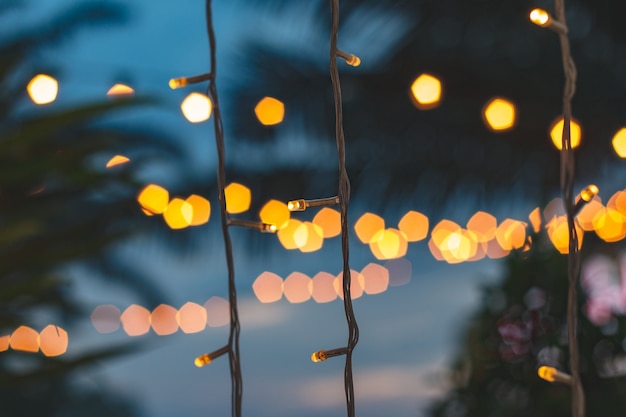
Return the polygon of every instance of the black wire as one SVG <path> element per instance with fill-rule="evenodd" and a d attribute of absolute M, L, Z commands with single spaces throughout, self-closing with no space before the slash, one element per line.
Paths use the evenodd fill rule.
<path fill-rule="evenodd" d="M 577 331 L 578 303 L 577 293 L 580 270 L 580 255 L 578 247 L 579 241 L 575 224 L 575 206 L 573 190 L 575 177 L 575 161 L 571 141 L 570 123 L 572 118 L 571 102 L 575 93 L 577 72 L 574 62 L 571 56 L 569 40 L 566 31 L 559 33 L 565 81 L 563 96 L 563 127 L 561 157 L 561 189 L 567 216 L 569 235 L 568 268 L 568 298 L 567 319 L 568 339 L 570 358 L 570 370 L 572 378 L 572 417 L 585 417 L 585 399 L 579 371 L 579 355 Z M 558 21 L 567 27 L 564 0 L 555 0 L 555 8 Z"/>
<path fill-rule="evenodd" d="M 210 49 L 211 69 L 212 79 L 211 77 L 207 91 L 213 105 L 215 140 L 217 149 L 218 161 L 217 183 L 218 189 L 218 200 L 220 209 L 221 221 L 228 273 L 228 285 L 230 312 L 230 329 L 228 345 L 232 389 L 231 394 L 232 406 L 231 411 L 232 417 L 241 417 L 242 391 L 242 378 L 241 374 L 239 342 L 240 327 L 237 303 L 237 292 L 235 282 L 235 276 L 232 245 L 229 232 L 224 189 L 226 185 L 224 133 L 216 85 L 216 44 L 212 18 L 211 0 L 206 0 L 206 20 L 208 37 Z"/>
<path fill-rule="evenodd" d="M 344 382 L 346 397 L 348 417 L 355 417 L 354 391 L 352 367 L 352 353 L 359 339 L 359 331 L 352 305 L 351 290 L 351 274 L 349 264 L 349 239 L 348 208 L 350 196 L 350 183 L 346 168 L 345 157 L 345 142 L 343 129 L 341 88 L 337 66 L 337 44 L 339 21 L 339 0 L 330 0 L 331 6 L 330 68 L 330 74 L 333 88 L 336 122 L 336 140 L 338 153 L 339 187 L 338 193 L 341 217 L 341 240 L 343 263 L 343 289 L 344 307 L 348 329 L 348 338 L 344 376 Z"/>

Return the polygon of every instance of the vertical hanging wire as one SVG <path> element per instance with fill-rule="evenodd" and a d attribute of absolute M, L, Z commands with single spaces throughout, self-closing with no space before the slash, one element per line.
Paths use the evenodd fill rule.
<path fill-rule="evenodd" d="M 577 73 L 575 65 L 571 56 L 569 39 L 566 31 L 561 31 L 559 36 L 565 81 L 563 96 L 563 124 L 560 180 L 564 206 L 566 210 L 569 234 L 568 269 L 568 292 L 567 325 L 570 362 L 570 369 L 572 380 L 572 417 L 585 417 L 585 399 L 579 371 L 579 355 L 577 331 L 578 303 L 577 291 L 580 271 L 580 255 L 578 247 L 579 240 L 575 224 L 575 207 L 573 191 L 575 176 L 575 165 L 574 154 L 571 144 L 571 137 L 570 124 L 572 117 L 572 100 L 575 93 Z M 555 0 L 555 8 L 557 20 L 566 27 L 566 17 L 564 0 Z"/>
<path fill-rule="evenodd" d="M 337 64 L 338 49 L 337 44 L 339 21 L 339 0 L 330 0 L 331 14 L 330 61 L 330 73 L 335 104 L 336 132 L 336 139 L 338 154 L 339 186 L 338 194 L 341 218 L 341 240 L 343 264 L 343 295 L 344 307 L 348 329 L 348 337 L 344 375 L 344 382 L 348 417 L 355 417 L 353 376 L 352 367 L 352 353 L 359 339 L 359 331 L 352 305 L 351 290 L 351 274 L 349 264 L 349 239 L 348 208 L 350 197 L 350 183 L 346 168 L 345 155 L 345 138 L 344 140 L 341 89 Z"/>
<path fill-rule="evenodd" d="M 206 0 L 206 21 L 210 52 L 211 76 L 207 92 L 213 104 L 215 139 L 217 149 L 218 163 L 217 181 L 218 189 L 218 198 L 220 210 L 222 230 L 228 271 L 228 285 L 230 312 L 230 330 L 228 342 L 228 350 L 231 378 L 231 398 L 232 404 L 231 411 L 232 417 L 241 417 L 242 392 L 243 394 L 240 358 L 239 341 L 240 327 L 237 303 L 237 292 L 235 282 L 235 276 L 232 245 L 228 227 L 229 221 L 226 209 L 226 203 L 224 190 L 226 185 L 224 133 L 216 83 L 216 43 L 213 25 L 211 4 L 211 0 Z"/>

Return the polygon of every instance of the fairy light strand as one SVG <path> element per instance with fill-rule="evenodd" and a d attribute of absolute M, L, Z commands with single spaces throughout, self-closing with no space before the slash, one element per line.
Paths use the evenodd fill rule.
<path fill-rule="evenodd" d="M 577 294 L 578 278 L 580 274 L 580 255 L 578 247 L 578 237 L 575 225 L 576 205 L 573 196 L 573 191 L 575 176 L 575 163 L 571 140 L 570 123 L 572 119 L 572 101 L 576 87 L 577 70 L 571 54 L 567 26 L 564 0 L 555 0 L 556 22 L 565 29 L 556 31 L 559 37 L 562 61 L 565 80 L 562 100 L 563 116 L 562 148 L 560 154 L 560 178 L 563 201 L 567 217 L 569 242 L 568 259 L 568 295 L 567 322 L 572 394 L 572 417 L 585 417 L 585 399 L 579 371 L 579 357 L 577 324 L 578 306 Z"/>
<path fill-rule="evenodd" d="M 206 21 L 210 52 L 211 66 L 209 82 L 207 93 L 213 103 L 215 139 L 218 159 L 217 183 L 218 189 L 218 198 L 228 274 L 228 284 L 230 315 L 230 329 L 228 343 L 228 353 L 231 377 L 231 398 L 232 404 L 231 413 L 233 417 L 241 417 L 241 409 L 243 389 L 240 360 L 239 338 L 240 332 L 240 326 L 237 303 L 237 292 L 236 287 L 232 244 L 229 231 L 229 221 L 226 209 L 225 189 L 226 185 L 224 134 L 216 84 L 216 43 L 212 17 L 211 0 L 206 0 Z"/>
<path fill-rule="evenodd" d="M 337 64 L 338 51 L 337 44 L 339 21 L 339 0 L 330 0 L 331 14 L 330 61 L 330 73 L 335 105 L 336 129 L 336 138 L 338 154 L 339 186 L 338 194 L 341 218 L 341 240 L 343 264 L 343 289 L 344 307 L 348 329 L 348 339 L 345 357 L 344 380 L 348 417 L 354 417 L 355 413 L 353 378 L 352 365 L 352 352 L 359 340 L 359 331 L 352 305 L 351 292 L 351 274 L 349 264 L 349 239 L 348 208 L 350 196 L 350 183 L 346 168 L 345 143 L 343 128 L 341 89 Z"/>

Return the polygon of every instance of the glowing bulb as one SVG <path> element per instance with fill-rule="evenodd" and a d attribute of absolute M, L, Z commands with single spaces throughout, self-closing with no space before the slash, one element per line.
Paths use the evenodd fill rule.
<path fill-rule="evenodd" d="M 314 352 L 311 356 L 311 360 L 316 363 L 319 362 L 325 361 L 327 358 L 325 352 L 326 351 L 321 350 L 320 351 Z"/>
<path fill-rule="evenodd" d="M 121 155 L 115 155 L 107 162 L 106 167 L 106 168 L 110 168 L 115 166 L 124 164 L 130 162 L 130 160 L 128 157 Z"/>
<path fill-rule="evenodd" d="M 209 364 L 213 361 L 212 360 L 208 353 L 196 358 L 194 361 L 195 366 L 200 368 Z"/>
<path fill-rule="evenodd" d="M 414 80 L 411 86 L 411 90 L 415 105 L 420 109 L 425 110 L 434 108 L 439 105 L 442 93 L 442 89 L 440 80 L 429 74 L 422 74 Z"/>
<path fill-rule="evenodd" d="M 284 118 L 284 104 L 280 101 L 274 98 L 270 97 L 264 97 L 256 106 L 254 110 L 257 117 L 260 123 L 267 126 L 271 125 L 275 125 L 281 123 Z"/>
<path fill-rule="evenodd" d="M 599 190 L 597 186 L 593 184 L 591 184 L 586 187 L 580 192 L 580 197 L 583 201 L 588 202 L 592 200 L 599 192 Z"/>
<path fill-rule="evenodd" d="M 56 79 L 44 74 L 38 74 L 28 83 L 27 88 L 28 93 L 32 101 L 36 104 L 47 104 L 53 102 L 56 98 L 58 91 L 58 83 Z"/>
<path fill-rule="evenodd" d="M 170 79 L 168 84 L 169 86 L 172 90 L 184 87 L 187 85 L 187 80 L 184 76 L 180 78 L 176 78 Z"/>
<path fill-rule="evenodd" d="M 154 184 L 150 184 L 143 188 L 139 194 L 137 200 L 142 208 L 154 214 L 161 214 L 166 210 L 169 200 L 169 194 L 167 190 L 160 186 Z"/>
<path fill-rule="evenodd" d="M 361 63 L 361 61 L 359 57 L 355 55 L 352 54 L 346 61 L 347 64 L 354 67 L 358 67 Z"/>
<path fill-rule="evenodd" d="M 551 127 L 550 131 L 550 135 L 553 143 L 556 148 L 560 150 L 562 149 L 562 140 L 564 120 L 563 120 L 562 116 L 555 121 Z M 572 118 L 570 125 L 570 136 L 571 148 L 574 149 L 579 146 L 581 138 L 581 128 L 579 124 Z"/>
<path fill-rule="evenodd" d="M 347 353 L 347 348 L 343 347 L 344 348 L 340 348 L 328 350 L 321 350 L 314 352 L 311 356 L 311 360 L 314 362 L 321 362 L 327 360 L 328 358 L 343 355 Z"/>
<path fill-rule="evenodd" d="M 134 90 L 134 89 L 127 85 L 118 83 L 114 85 L 107 91 L 106 95 L 109 96 L 126 96 L 133 95 L 135 91 Z"/>
<path fill-rule="evenodd" d="M 212 104 L 208 96 L 195 92 L 188 95 L 181 104 L 181 109 L 187 120 L 193 123 L 199 123 L 207 120 L 210 118 L 212 110 Z"/>
<path fill-rule="evenodd" d="M 499 132 L 510 130 L 516 124 L 516 109 L 514 103 L 502 98 L 494 98 L 483 108 L 483 115 L 484 121 L 491 130 Z"/>
<path fill-rule="evenodd" d="M 537 25 L 542 27 L 546 27 L 550 24 L 551 18 L 549 14 L 545 9 L 535 8 L 530 12 L 529 17 L 532 22 Z"/>
<path fill-rule="evenodd" d="M 300 200 L 295 200 L 289 201 L 287 206 L 290 212 L 291 211 L 304 211 L 306 208 L 306 203 L 304 199 L 298 199 Z"/>
<path fill-rule="evenodd" d="M 560 371 L 553 367 L 547 366 L 540 366 L 537 372 L 539 377 L 549 382 L 559 382 L 567 384 L 571 384 L 571 376 L 565 373 Z"/>
<path fill-rule="evenodd" d="M 614 136 L 612 140 L 612 145 L 615 151 L 620 158 L 626 158 L 626 128 L 621 128 Z"/>

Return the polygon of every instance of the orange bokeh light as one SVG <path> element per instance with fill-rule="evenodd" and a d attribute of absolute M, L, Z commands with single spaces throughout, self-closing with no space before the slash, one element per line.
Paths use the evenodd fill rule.
<path fill-rule="evenodd" d="M 357 271 L 350 269 L 350 291 L 351 299 L 355 299 L 360 298 L 363 294 L 363 276 Z M 342 300 L 344 299 L 343 294 L 343 270 L 335 278 L 333 282 L 333 286 L 338 297 Z"/>
<path fill-rule="evenodd" d="M 395 259 L 404 256 L 407 251 L 408 245 L 406 236 L 396 229 L 391 228 L 378 231 L 372 238 L 369 244 L 371 251 L 377 259 L 382 260 Z"/>
<path fill-rule="evenodd" d="M 210 98 L 204 94 L 196 92 L 192 92 L 181 102 L 181 109 L 186 119 L 192 123 L 198 123 L 203 122 L 209 119 L 211 115 L 213 107 Z"/>
<path fill-rule="evenodd" d="M 340 213 L 336 210 L 326 207 L 324 207 L 316 214 L 312 222 L 322 228 L 324 238 L 331 238 L 337 236 L 341 233 L 341 217 Z"/>
<path fill-rule="evenodd" d="M 374 263 L 370 263 L 361 270 L 361 275 L 363 278 L 363 291 L 367 294 L 372 295 L 381 293 L 387 290 L 389 283 L 389 271 L 384 266 Z"/>
<path fill-rule="evenodd" d="M 622 128 L 612 137 L 612 145 L 617 155 L 621 158 L 626 158 L 626 128 Z"/>
<path fill-rule="evenodd" d="M 437 107 L 440 103 L 442 91 L 441 81 L 433 75 L 427 74 L 420 74 L 413 82 L 410 89 L 413 102 L 418 109 L 425 110 L 431 109 Z"/>
<path fill-rule="evenodd" d="M 32 101 L 36 104 L 47 104 L 55 101 L 58 93 L 58 81 L 49 75 L 43 74 L 39 74 L 31 79 L 27 86 L 27 91 Z"/>
<path fill-rule="evenodd" d="M 498 227 L 496 231 L 496 238 L 499 244 L 503 249 L 508 250 L 518 249 L 523 247 L 526 239 L 526 223 L 512 219 L 505 219 Z"/>
<path fill-rule="evenodd" d="M 486 212 L 478 211 L 470 218 L 466 225 L 467 229 L 475 234 L 477 242 L 487 242 L 495 237 L 497 226 L 497 221 L 494 216 Z"/>
<path fill-rule="evenodd" d="M 284 104 L 278 99 L 271 97 L 265 97 L 259 101 L 254 110 L 255 113 L 260 123 L 264 125 L 275 125 L 281 123 L 283 120 L 285 111 Z"/>
<path fill-rule="evenodd" d="M 408 211 L 401 219 L 398 224 L 398 229 L 405 235 L 408 242 L 416 242 L 424 239 L 428 235 L 429 223 L 428 217 L 423 214 L 416 211 Z"/>
<path fill-rule="evenodd" d="M 164 220 L 169 227 L 174 230 L 186 228 L 190 225 L 193 219 L 193 206 L 186 201 L 179 198 L 174 198 L 169 203 L 166 209 L 163 213 Z"/>
<path fill-rule="evenodd" d="M 141 190 L 138 195 L 137 200 L 142 208 L 154 214 L 162 214 L 166 209 L 169 202 L 169 194 L 167 190 L 162 187 L 155 184 L 149 184 Z"/>
<path fill-rule="evenodd" d="M 224 191 L 226 204 L 226 209 L 229 214 L 236 214 L 243 213 L 249 209 L 251 202 L 251 192 L 249 188 L 239 183 L 232 183 L 225 187 Z"/>
<path fill-rule="evenodd" d="M 306 275 L 300 272 L 292 272 L 285 280 L 283 284 L 283 291 L 286 299 L 291 303 L 301 303 L 307 301 L 311 298 L 312 290 L 312 280 Z"/>
<path fill-rule="evenodd" d="M 302 222 L 296 219 L 290 219 L 285 227 L 277 231 L 277 236 L 281 244 L 285 249 L 290 250 L 298 249 L 298 244 L 295 240 L 295 233 L 302 224 Z"/>
<path fill-rule="evenodd" d="M 206 301 L 204 305 L 203 305 L 207 313 L 207 325 L 211 327 L 219 327 L 227 325 L 230 321 L 230 306 L 228 301 L 220 297 L 214 296 Z"/>
<path fill-rule="evenodd" d="M 106 168 L 109 168 L 120 165 L 130 162 L 129 158 L 123 155 L 114 155 L 106 164 Z"/>
<path fill-rule="evenodd" d="M 262 208 L 259 213 L 260 220 L 264 223 L 274 225 L 276 226 L 277 230 L 279 230 L 285 227 L 289 221 L 291 213 L 288 208 L 286 204 L 280 201 L 271 199 Z"/>
<path fill-rule="evenodd" d="M 320 272 L 314 276 L 312 280 L 312 298 L 318 303 L 325 303 L 333 301 L 337 298 L 337 293 L 334 286 L 335 276 L 329 273 L 325 272 Z"/>
<path fill-rule="evenodd" d="M 505 257 L 511 252 L 501 247 L 496 238 L 491 240 L 492 241 L 487 242 L 486 253 L 487 257 L 491 259 L 499 259 Z"/>
<path fill-rule="evenodd" d="M 596 228 L 593 223 L 593 220 L 597 213 L 603 210 L 604 206 L 601 202 L 600 198 L 597 195 L 596 197 L 584 205 L 576 217 L 576 220 L 580 227 L 585 231 L 592 231 Z"/>
<path fill-rule="evenodd" d="M 550 136 L 554 145 L 558 150 L 562 150 L 562 140 L 564 121 L 562 117 L 560 117 L 550 126 Z M 571 148 L 573 149 L 577 148 L 580 144 L 581 138 L 581 128 L 579 124 L 576 120 L 572 119 L 570 125 L 570 136 Z"/>
<path fill-rule="evenodd" d="M 4 336 L 0 336 L 0 352 L 4 352 L 5 351 L 9 348 L 10 340 L 10 335 L 6 335 Z"/>
<path fill-rule="evenodd" d="M 562 254 L 569 254 L 569 230 L 566 216 L 562 215 L 554 218 L 546 224 L 549 239 L 557 250 Z M 576 223 L 575 227 L 577 231 L 578 241 L 578 249 L 582 248 L 582 244 L 584 235 L 584 231 Z"/>
<path fill-rule="evenodd" d="M 611 208 L 605 208 L 598 211 L 593 219 L 593 223 L 596 234 L 603 240 L 607 242 L 616 242 L 625 238 L 626 230 L 626 218 L 618 211 Z"/>
<path fill-rule="evenodd" d="M 69 341 L 68 338 L 68 333 L 63 329 L 57 326 L 52 325 L 48 325 L 39 333 L 39 343 L 41 351 L 45 356 L 52 357 L 63 355 L 67 350 Z"/>
<path fill-rule="evenodd" d="M 12 334 L 9 341 L 10 347 L 14 350 L 34 353 L 39 351 L 39 334 L 33 329 L 27 326 L 22 325 L 17 328 Z"/>
<path fill-rule="evenodd" d="M 93 327 L 100 333 L 111 333 L 119 329 L 120 325 L 121 312 L 118 308 L 112 305 L 100 305 L 95 308 L 90 316 Z"/>
<path fill-rule="evenodd" d="M 204 224 L 208 222 L 210 217 L 211 212 L 211 208 L 210 203 L 207 199 L 198 195 L 192 194 L 185 200 L 192 208 L 192 218 L 190 224 L 192 226 L 196 226 Z"/>
<path fill-rule="evenodd" d="M 310 222 L 304 222 L 298 226 L 293 235 L 293 238 L 299 250 L 306 253 L 313 252 L 319 250 L 323 245 L 324 238 L 323 237 L 323 231 L 321 227 Z"/>
<path fill-rule="evenodd" d="M 258 300 L 262 303 L 271 303 L 279 300 L 282 298 L 283 290 L 283 281 L 281 277 L 271 272 L 265 271 L 257 277 L 253 284 L 253 290 Z"/>
<path fill-rule="evenodd" d="M 365 244 L 369 244 L 372 239 L 377 232 L 384 229 L 385 223 L 383 218 L 375 214 L 367 212 L 365 213 L 355 222 L 354 229 L 358 238 L 361 242 Z"/>
<path fill-rule="evenodd" d="M 490 129 L 497 132 L 501 132 L 509 130 L 515 126 L 516 122 L 516 106 L 511 102 L 503 98 L 494 98 L 487 103 L 483 109 L 483 120 Z"/>
<path fill-rule="evenodd" d="M 116 84 L 115 84 L 107 91 L 106 95 L 109 96 L 127 96 L 135 94 L 135 90 L 129 86 L 124 84 L 118 83 Z"/>
<path fill-rule="evenodd" d="M 124 331 L 130 336 L 139 336 L 148 332 L 150 328 L 150 313 L 145 307 L 134 304 L 128 307 L 122 314 L 120 318 Z"/>
<path fill-rule="evenodd" d="M 535 233 L 539 233 L 541 229 L 541 223 L 542 225 L 541 216 L 541 212 L 538 206 L 536 208 L 532 210 L 528 217 L 533 229 L 534 234 Z"/>
<path fill-rule="evenodd" d="M 191 302 L 187 302 L 177 311 L 176 318 L 181 330 L 185 333 L 189 334 L 194 333 L 198 333 L 206 328 L 207 316 L 206 310 L 199 304 Z"/>
<path fill-rule="evenodd" d="M 154 309 L 151 314 L 151 327 L 156 334 L 160 336 L 169 335 L 178 331 L 178 324 L 176 316 L 177 310 L 173 307 L 165 304 L 161 304 Z"/>

